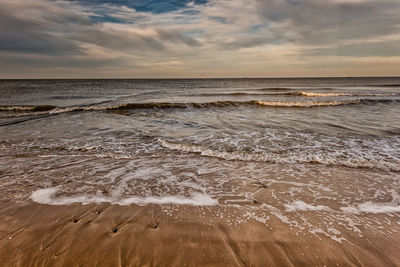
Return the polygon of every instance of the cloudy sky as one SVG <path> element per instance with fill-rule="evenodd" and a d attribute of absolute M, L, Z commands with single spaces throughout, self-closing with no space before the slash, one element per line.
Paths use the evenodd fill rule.
<path fill-rule="evenodd" d="M 114 78 L 199 77 L 272 77 L 327 76 L 400 76 L 400 0 L 394 0 L 162 0 L 73 0 L 69 1 L 39 0 L 0 0 L 0 78 Z"/>

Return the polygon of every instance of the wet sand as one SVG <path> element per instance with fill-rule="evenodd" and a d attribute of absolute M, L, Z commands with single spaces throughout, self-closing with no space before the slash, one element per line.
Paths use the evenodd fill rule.
<path fill-rule="evenodd" d="M 227 224 L 222 220 L 205 220 L 208 216 L 198 217 L 200 212 L 205 213 L 204 208 L 189 206 L 175 206 L 172 214 L 166 214 L 159 205 L 138 206 L 134 205 L 126 206 L 99 204 L 54 206 L 39 204 L 28 201 L 17 203 L 2 200 L 0 204 L 0 261 L 2 266 L 400 266 L 400 237 L 395 235 L 382 237 L 364 228 L 363 237 L 357 237 L 351 232 L 342 234 L 347 239 L 340 243 L 322 235 L 314 236 L 303 233 L 297 233 L 272 215 L 267 225 L 253 220 L 234 226 Z M 216 208 L 207 209 L 206 213 L 214 213 Z"/>

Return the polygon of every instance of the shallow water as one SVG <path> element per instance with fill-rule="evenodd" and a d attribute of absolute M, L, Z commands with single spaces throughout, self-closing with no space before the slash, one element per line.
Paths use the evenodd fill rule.
<path fill-rule="evenodd" d="M 237 225 L 252 218 L 266 224 L 273 216 L 292 226 L 294 230 L 326 235 L 338 241 L 343 239 L 342 231 L 350 231 L 362 236 L 362 227 L 369 227 L 384 235 L 400 231 L 400 78 L 331 78 L 327 79 L 223 79 L 167 80 L 12 80 L 0 82 L 0 172 L 1 198 L 19 201 L 31 200 L 41 203 L 55 205 L 97 202 L 110 202 L 122 205 L 163 204 L 168 213 L 174 205 L 193 205 L 207 207 L 235 208 L 239 211 L 226 222 Z"/>

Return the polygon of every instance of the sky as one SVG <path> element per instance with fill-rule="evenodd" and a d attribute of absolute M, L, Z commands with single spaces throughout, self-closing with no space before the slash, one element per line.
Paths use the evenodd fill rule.
<path fill-rule="evenodd" d="M 400 76 L 400 0 L 168 0 L 69 0 L 0 0 L 0 78 L 169 78 L 270 77 L 388 76 Z"/>

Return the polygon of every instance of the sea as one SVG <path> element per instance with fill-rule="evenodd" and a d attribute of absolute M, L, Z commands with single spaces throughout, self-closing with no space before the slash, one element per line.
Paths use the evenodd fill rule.
<path fill-rule="evenodd" d="M 344 232 L 350 232 L 361 237 L 366 228 L 386 236 L 400 233 L 400 78 L 352 78 L 193 79 L 152 79 L 40 80 L 0 80 L 0 199 L 15 202 L 35 202 L 47 205 L 60 205 L 98 203 L 111 203 L 117 205 L 160 205 L 167 214 L 173 215 L 180 208 L 199 210 L 206 209 L 216 216 L 205 218 L 211 223 L 215 218 L 235 227 L 253 219 L 268 226 L 272 220 L 279 220 L 295 231 L 327 236 L 339 242 L 347 238 Z"/>

